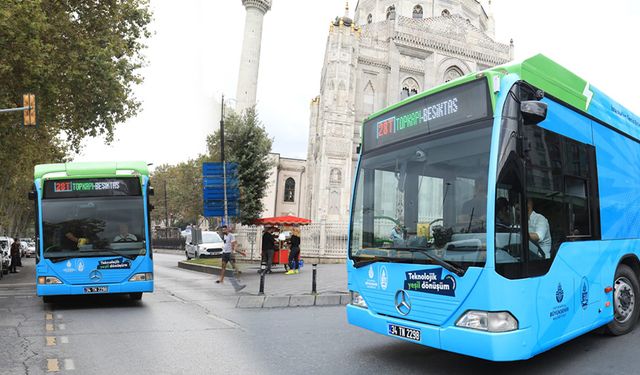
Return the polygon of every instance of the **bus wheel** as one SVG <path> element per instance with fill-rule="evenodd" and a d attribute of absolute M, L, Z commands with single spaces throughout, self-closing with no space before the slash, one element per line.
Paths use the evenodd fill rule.
<path fill-rule="evenodd" d="M 138 292 L 136 293 L 130 293 L 129 295 L 131 300 L 138 301 L 142 299 L 142 292 Z"/>
<path fill-rule="evenodd" d="M 53 302 L 53 298 L 50 296 L 44 296 L 42 297 L 43 303 L 48 304 L 49 304 Z"/>
<path fill-rule="evenodd" d="M 639 296 L 640 287 L 637 276 L 629 266 L 620 263 L 615 273 L 613 295 L 614 319 L 606 327 L 606 331 L 612 335 L 623 335 L 632 331 L 638 319 L 639 308 L 635 306 L 636 301 Z"/>

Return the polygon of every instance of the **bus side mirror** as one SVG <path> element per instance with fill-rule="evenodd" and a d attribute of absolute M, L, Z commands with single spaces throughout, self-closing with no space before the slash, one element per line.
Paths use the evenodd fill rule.
<path fill-rule="evenodd" d="M 149 211 L 153 211 L 155 207 L 154 205 L 149 203 L 148 205 L 148 209 Z"/>
<path fill-rule="evenodd" d="M 155 189 L 151 186 L 149 186 L 148 189 L 148 196 L 153 196 L 155 195 L 154 190 Z"/>
<path fill-rule="evenodd" d="M 528 101 L 522 101 L 520 105 L 522 116 L 524 121 L 524 125 L 534 125 L 539 123 L 545 120 L 547 115 L 547 104 L 536 100 L 532 100 Z"/>
<path fill-rule="evenodd" d="M 35 191 L 29 191 L 28 194 L 28 199 L 33 201 L 37 198 L 36 197 Z"/>
<path fill-rule="evenodd" d="M 360 154 L 361 152 L 362 145 L 360 144 L 358 144 L 356 148 L 356 154 Z"/>

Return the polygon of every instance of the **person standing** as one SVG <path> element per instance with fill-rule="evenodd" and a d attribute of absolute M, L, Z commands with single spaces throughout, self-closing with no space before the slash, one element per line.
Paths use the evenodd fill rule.
<path fill-rule="evenodd" d="M 20 257 L 20 242 L 18 238 L 14 238 L 14 241 L 10 248 L 11 260 L 9 271 L 12 273 L 17 273 L 19 272 L 16 268 L 18 264 L 18 261 Z"/>
<path fill-rule="evenodd" d="M 227 263 L 232 263 L 232 268 L 237 270 L 235 263 L 232 259 L 232 252 L 240 252 L 236 249 L 237 243 L 235 237 L 229 230 L 227 226 L 223 224 L 222 228 L 224 245 L 222 253 L 221 266 L 221 271 L 220 276 L 216 283 L 223 283 L 224 281 L 226 267 Z M 233 285 L 237 292 L 242 289 L 247 285 L 242 285 L 236 280 L 235 275 L 230 278 Z"/>
<path fill-rule="evenodd" d="M 272 273 L 271 268 L 273 261 L 274 254 L 275 250 L 275 240 L 271 232 L 273 231 L 273 227 L 266 227 L 263 233 L 262 240 L 262 262 L 266 262 L 266 266 L 265 273 Z"/>
<path fill-rule="evenodd" d="M 300 228 L 293 228 L 292 235 L 290 241 L 291 245 L 290 246 L 290 251 L 288 260 L 290 269 L 286 274 L 299 274 L 299 260 L 298 260 L 300 253 Z"/>

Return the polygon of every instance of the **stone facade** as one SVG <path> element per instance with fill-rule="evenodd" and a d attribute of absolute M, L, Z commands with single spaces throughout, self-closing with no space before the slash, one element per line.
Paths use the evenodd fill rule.
<path fill-rule="evenodd" d="M 264 210 L 261 217 L 269 217 L 291 215 L 300 217 L 304 215 L 302 211 L 304 207 L 303 203 L 307 197 L 304 188 L 306 180 L 306 160 L 287 158 L 281 157 L 280 154 L 272 153 L 270 157 L 274 165 L 272 169 L 266 194 L 263 200 Z"/>
<path fill-rule="evenodd" d="M 336 18 L 330 25 L 321 77 L 320 94 L 311 101 L 308 147 L 306 190 L 308 197 L 302 215 L 315 221 L 344 222 L 348 220 L 352 185 L 357 161 L 357 148 L 361 141 L 361 124 L 367 116 L 407 97 L 465 74 L 508 62 L 513 58 L 513 44 L 495 42 L 493 17 L 480 2 L 473 0 L 359 0 L 355 10 L 355 19 L 351 20 L 346 9 L 345 16 Z"/>

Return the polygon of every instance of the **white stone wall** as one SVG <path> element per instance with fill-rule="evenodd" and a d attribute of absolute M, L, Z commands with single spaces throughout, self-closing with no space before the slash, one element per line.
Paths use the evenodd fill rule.
<path fill-rule="evenodd" d="M 358 156 L 354 151 L 361 140 L 361 126 L 367 115 L 400 101 L 403 86 L 408 85 L 420 92 L 462 75 L 511 61 L 513 54 L 513 45 L 498 43 L 493 38 L 493 20 L 490 13 L 477 0 L 429 0 L 425 1 L 397 0 L 360 0 L 355 11 L 355 25 L 350 25 L 350 20 L 344 17 L 331 24 L 321 76 L 320 95 L 311 102 L 306 184 L 308 199 L 304 216 L 317 222 L 321 221 L 346 223 L 349 215 L 352 184 Z M 413 7 L 419 3 L 423 9 L 423 19 L 412 19 Z M 397 14 L 393 20 L 386 20 L 386 9 L 395 4 Z M 449 16 L 441 16 L 443 9 L 448 9 Z M 368 13 L 372 13 L 372 23 L 367 23 Z"/>

